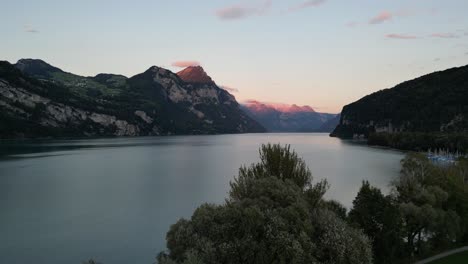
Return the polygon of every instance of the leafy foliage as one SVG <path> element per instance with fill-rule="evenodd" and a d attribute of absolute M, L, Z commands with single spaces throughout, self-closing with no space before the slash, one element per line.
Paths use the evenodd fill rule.
<path fill-rule="evenodd" d="M 239 174 L 232 183 L 229 197 L 224 205 L 202 205 L 196 210 L 190 220 L 181 219 L 171 227 L 167 235 L 168 253 L 161 252 L 158 257 L 159 263 L 185 263 L 194 256 L 203 263 L 351 263 L 371 263 L 371 250 L 368 239 L 358 230 L 350 227 L 332 211 L 328 210 L 322 197 L 328 187 L 325 180 L 313 185 L 311 174 L 305 163 L 289 146 L 283 147 L 279 145 L 263 145 L 260 150 L 260 162 L 249 167 L 240 167 Z"/>
<path fill-rule="evenodd" d="M 456 153 L 454 152 L 468 153 L 468 133 L 449 133 L 433 132 L 429 133 L 417 132 L 401 132 L 399 133 L 370 133 L 368 140 L 368 144 L 373 145 L 386 146 L 403 150 L 422 151 L 441 149 L 447 150 Z"/>
<path fill-rule="evenodd" d="M 367 96 L 343 108 L 340 123 L 331 135 L 343 138 L 352 138 L 357 135 L 368 137 L 371 144 L 389 146 L 397 148 L 417 151 L 432 148 L 448 148 L 453 150 L 468 151 L 468 140 L 466 134 L 468 130 L 468 105 L 466 99 L 468 95 L 468 66 L 464 66 L 430 74 L 398 85 L 394 88 L 382 90 Z M 382 128 L 393 134 L 380 133 Z"/>
<path fill-rule="evenodd" d="M 456 211 L 449 208 L 448 201 L 451 190 L 445 190 L 437 183 L 436 179 L 440 177 L 444 171 L 436 167 L 429 162 L 426 157 L 419 154 L 412 154 L 402 161 L 402 171 L 400 176 L 394 184 L 395 195 L 402 215 L 403 225 L 403 230 L 406 235 L 408 254 L 422 254 L 428 249 L 423 247 L 423 242 L 428 241 L 434 246 L 438 245 L 444 246 L 452 241 L 456 241 L 457 237 L 460 232 L 460 219 Z"/>
<path fill-rule="evenodd" d="M 380 190 L 370 185 L 368 181 L 364 181 L 361 188 L 353 202 L 353 206 L 348 216 L 348 221 L 354 226 L 363 230 L 366 235 L 372 240 L 374 258 L 376 263 L 393 263 L 400 257 L 401 247 L 403 243 L 401 231 L 402 225 L 400 215 L 398 208 L 394 203 L 391 197 L 385 197 Z"/>
<path fill-rule="evenodd" d="M 375 263 L 407 263 L 457 245 L 466 243 L 468 230 L 468 187 L 467 183 L 468 169 L 468 164 L 466 160 L 460 160 L 452 166 L 439 166 L 432 164 L 423 154 L 410 153 L 402 161 L 402 169 L 400 175 L 392 184 L 392 193 L 385 197 L 378 188 L 370 186 L 369 182 L 364 182 L 356 198 L 353 202 L 353 207 L 348 216 L 348 221 L 354 226 L 362 229 L 367 236 L 373 240 L 373 254 L 375 258 Z"/>

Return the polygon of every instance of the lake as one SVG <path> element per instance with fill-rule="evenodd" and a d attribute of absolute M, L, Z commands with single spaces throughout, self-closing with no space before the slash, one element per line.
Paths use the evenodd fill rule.
<path fill-rule="evenodd" d="M 325 197 L 335 199 L 349 207 L 364 179 L 388 193 L 390 181 L 398 175 L 404 153 L 388 149 L 374 148 L 330 137 L 326 134 L 244 134 L 236 135 L 154 137 L 71 140 L 27 141 L 0 141 L 0 263 L 11 263 L 78 264 L 90 258 L 106 264 L 143 263 L 154 263 L 156 254 L 165 248 L 165 234 L 171 225 L 182 217 L 190 217 L 195 208 L 203 203 L 222 203 L 228 194 L 229 183 L 237 173 L 239 166 L 258 161 L 258 148 L 263 142 L 290 144 L 307 163 L 315 179 L 326 178 L 332 186 Z"/>

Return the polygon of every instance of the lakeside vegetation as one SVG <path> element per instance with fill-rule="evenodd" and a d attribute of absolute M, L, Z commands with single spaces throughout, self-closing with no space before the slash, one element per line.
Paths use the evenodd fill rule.
<path fill-rule="evenodd" d="M 460 152 L 465 154 L 468 153 L 468 133 L 461 133 L 423 132 L 400 132 L 398 133 L 370 133 L 368 139 L 368 145 L 376 145 L 389 147 L 403 150 L 418 151 L 424 151 L 442 149 L 454 153 Z"/>
<path fill-rule="evenodd" d="M 221 205 L 205 204 L 200 206 L 189 220 L 182 219 L 172 226 L 167 234 L 167 250 L 158 254 L 157 260 L 159 264 L 192 263 L 391 263 L 409 263 L 455 246 L 468 242 L 468 160 L 462 160 L 450 167 L 440 167 L 433 164 L 422 154 L 410 154 L 403 160 L 400 176 L 392 182 L 392 191 L 387 196 L 364 180 L 349 212 L 338 201 L 330 201 L 323 198 L 329 186 L 325 180 L 313 183 L 311 174 L 304 161 L 287 146 L 265 145 L 260 148 L 260 162 L 240 169 L 239 174 L 231 184 L 231 190 L 225 203 Z"/>
<path fill-rule="evenodd" d="M 396 139 L 391 138 L 390 143 L 407 143 L 406 149 L 412 150 L 416 147 L 421 147 L 425 144 L 431 144 L 432 140 L 440 138 L 441 132 L 450 135 L 465 134 L 465 150 L 466 148 L 466 136 L 468 129 L 468 106 L 466 102 L 468 95 L 468 66 L 463 66 L 429 74 L 400 84 L 392 88 L 379 91 L 366 96 L 357 101 L 343 107 L 341 114 L 342 119 L 332 135 L 342 138 L 352 138 L 356 135 L 367 138 L 373 133 L 383 131 L 394 133 L 393 137 L 403 137 Z M 449 145 L 456 142 L 446 141 L 444 144 Z M 418 141 L 428 136 L 428 141 Z M 410 143 L 417 139 L 419 144 Z"/>

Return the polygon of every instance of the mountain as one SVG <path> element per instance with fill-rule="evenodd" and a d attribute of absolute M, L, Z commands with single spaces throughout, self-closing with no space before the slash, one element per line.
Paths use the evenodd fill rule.
<path fill-rule="evenodd" d="M 4 61 L 0 61 L 0 138 L 37 137 L 75 137 L 98 136 L 133 136 L 187 134 L 206 134 L 263 132 L 264 128 L 243 112 L 233 96 L 216 85 L 207 74 L 201 79 L 190 79 L 184 75 L 185 80 L 169 70 L 154 66 L 142 73 L 129 78 L 121 75 L 109 74 L 99 74 L 93 77 L 85 77 L 63 71 L 40 60 L 22 59 L 14 65 Z M 200 66 L 199 71 L 205 72 Z"/>
<path fill-rule="evenodd" d="M 331 132 L 336 128 L 340 121 L 341 115 L 342 114 L 337 114 L 330 118 L 321 125 L 320 128 L 318 128 L 317 132 L 326 132 L 330 133 Z"/>
<path fill-rule="evenodd" d="M 455 141 L 449 142 L 448 138 L 457 134 L 457 138 L 465 138 L 468 131 L 468 66 L 465 66 L 432 73 L 398 85 L 393 88 L 378 91 L 344 107 L 339 124 L 331 135 L 342 138 L 369 138 L 371 143 L 381 141 L 379 144 L 406 149 L 425 149 L 433 147 L 446 147 L 452 149 L 459 149 L 468 142 Z"/>
<path fill-rule="evenodd" d="M 269 132 L 331 132 L 335 126 L 329 130 L 327 126 L 323 126 L 328 122 L 332 122 L 336 115 L 334 114 L 319 113 L 309 106 L 302 106 L 282 104 L 265 103 L 253 100 L 250 100 L 242 104 L 242 109 L 254 119 L 264 126 Z"/>
<path fill-rule="evenodd" d="M 183 81 L 191 83 L 214 84 L 214 82 L 211 78 L 204 70 L 201 66 L 190 66 L 179 72 L 177 74 Z"/>

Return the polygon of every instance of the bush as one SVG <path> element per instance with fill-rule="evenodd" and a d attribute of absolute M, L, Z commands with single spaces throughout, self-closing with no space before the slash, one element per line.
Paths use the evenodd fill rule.
<path fill-rule="evenodd" d="M 372 257 L 370 244 L 366 236 L 359 231 L 350 227 L 333 212 L 327 209 L 331 204 L 321 199 L 328 186 L 325 180 L 313 185 L 310 171 L 305 164 L 289 146 L 271 145 L 263 145 L 260 150 L 260 162 L 249 167 L 240 167 L 239 174 L 231 184 L 230 196 L 223 205 L 205 204 L 196 209 L 190 220 L 182 219 L 172 226 L 167 234 L 167 252 L 160 253 L 158 257 L 159 263 L 186 263 L 193 258 L 198 262 L 189 263 L 269 263 L 372 263 Z M 335 204 L 334 208 L 341 208 Z"/>

